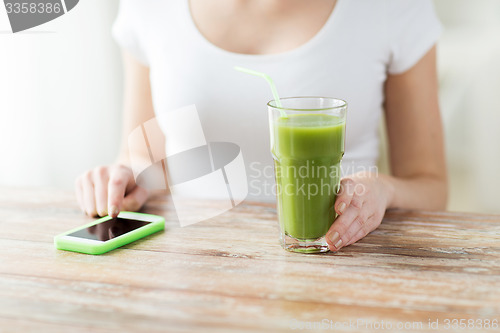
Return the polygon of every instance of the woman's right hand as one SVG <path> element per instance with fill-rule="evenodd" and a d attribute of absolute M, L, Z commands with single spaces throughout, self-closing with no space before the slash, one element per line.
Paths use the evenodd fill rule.
<path fill-rule="evenodd" d="M 109 215 L 115 218 L 121 210 L 132 211 L 136 211 L 140 209 L 146 201 L 149 195 L 148 190 L 136 184 L 131 168 L 123 165 L 113 165 L 109 166 L 101 166 L 86 172 L 78 177 L 75 182 L 76 195 L 79 205 L 84 212 L 92 217 Z"/>

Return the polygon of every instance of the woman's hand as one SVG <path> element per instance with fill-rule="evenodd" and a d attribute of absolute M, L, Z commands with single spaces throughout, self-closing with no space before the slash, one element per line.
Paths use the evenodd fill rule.
<path fill-rule="evenodd" d="M 438 85 L 436 65 L 436 49 L 434 45 L 430 51 L 411 68 L 404 73 L 388 75 L 385 85 L 385 101 L 384 106 L 389 144 L 389 155 L 392 176 L 369 174 L 357 174 L 342 180 L 342 191 L 338 196 L 335 203 L 335 210 L 339 215 L 326 235 L 330 250 L 336 251 L 361 239 L 380 225 L 386 208 L 420 209 L 427 210 L 442 210 L 446 208 L 447 190 L 447 180 L 442 127 L 438 99 Z"/>
<path fill-rule="evenodd" d="M 390 185 L 385 180 L 384 176 L 371 173 L 359 173 L 343 179 L 342 179 L 335 204 L 335 210 L 339 216 L 337 217 L 326 236 L 327 242 L 331 251 L 337 251 L 341 248 L 349 245 L 361 239 L 380 225 L 386 209 L 392 199 L 392 191 Z"/>
<path fill-rule="evenodd" d="M 141 187 L 136 185 L 132 170 L 128 167 L 123 165 L 114 165 L 110 166 L 102 166 L 86 172 L 77 178 L 75 184 L 77 200 L 82 210 L 91 217 L 109 215 L 115 218 L 121 210 L 134 211 L 139 210 L 146 201 L 149 194 L 147 190 Z"/>

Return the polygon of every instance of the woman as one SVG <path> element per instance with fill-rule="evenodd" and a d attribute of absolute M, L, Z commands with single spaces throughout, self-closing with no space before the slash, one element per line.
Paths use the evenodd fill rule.
<path fill-rule="evenodd" d="M 352 165 L 349 175 L 340 181 L 346 190 L 336 198 L 335 209 L 339 215 L 327 234 L 330 249 L 336 251 L 361 239 L 380 225 L 386 208 L 438 210 L 446 207 L 447 185 L 442 132 L 437 93 L 436 62 L 436 42 L 441 30 L 430 0 L 244 0 L 188 1 L 122 0 L 119 14 L 113 29 L 114 37 L 123 48 L 125 72 L 124 130 L 122 154 L 115 165 L 96 168 L 79 177 L 76 182 L 76 192 L 80 206 L 90 216 L 117 215 L 120 210 L 138 210 L 148 198 L 148 191 L 136 184 L 127 160 L 127 136 L 133 129 L 157 115 L 191 104 L 196 105 L 207 141 L 234 142 L 241 147 L 249 175 L 250 199 L 269 198 L 272 194 L 265 191 L 268 178 L 262 170 L 271 165 L 267 116 L 264 104 L 272 98 L 264 82 L 234 71 L 233 66 L 237 65 L 265 72 L 273 77 L 282 96 L 326 96 L 344 98 L 349 104 L 344 165 Z M 389 144 L 391 175 L 378 175 L 364 171 L 376 165 L 378 149 L 377 127 L 383 111 L 385 115 Z M 362 185 L 362 193 L 352 190 Z"/>

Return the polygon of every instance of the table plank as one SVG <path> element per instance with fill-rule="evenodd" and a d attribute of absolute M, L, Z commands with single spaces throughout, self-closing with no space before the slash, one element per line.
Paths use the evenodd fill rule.
<path fill-rule="evenodd" d="M 42 330 L 65 330 L 69 327 L 79 330 L 119 331 L 125 329 L 133 331 L 202 331 L 213 332 L 252 331 L 285 332 L 300 322 L 318 322 L 325 319 L 340 323 L 360 319 L 373 323 L 383 321 L 395 325 L 408 322 L 422 322 L 423 327 L 417 331 L 436 331 L 427 327 L 429 319 L 442 321 L 447 318 L 500 319 L 500 217 L 493 215 L 399 211 L 388 211 L 381 227 L 361 241 L 336 253 L 305 255 L 286 252 L 279 247 L 275 208 L 272 204 L 246 203 L 209 221 L 182 228 L 177 223 L 174 207 L 169 197 L 158 195 L 148 202 L 143 211 L 166 216 L 166 231 L 153 235 L 101 256 L 93 256 L 55 250 L 52 243 L 54 235 L 89 221 L 77 208 L 72 194 L 62 191 L 39 189 L 3 189 L 0 193 L 0 326 L 32 329 L 32 323 L 38 323 Z M 359 331 L 360 327 L 341 327 L 338 331 Z"/>

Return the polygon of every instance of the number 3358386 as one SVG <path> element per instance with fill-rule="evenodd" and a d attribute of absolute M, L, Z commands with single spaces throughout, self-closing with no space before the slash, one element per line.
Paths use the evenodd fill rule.
<path fill-rule="evenodd" d="M 59 14 L 62 10 L 61 3 L 44 3 L 27 2 L 23 3 L 5 3 L 7 14 L 15 13 L 13 14 L 53 14 L 51 13 Z"/>
<path fill-rule="evenodd" d="M 499 328 L 499 323 L 497 318 L 492 320 L 488 319 L 444 319 L 444 329 L 448 330 L 450 329 L 454 330 L 465 329 L 483 329 L 487 330 L 491 329 L 495 329 L 495 330 Z"/>

